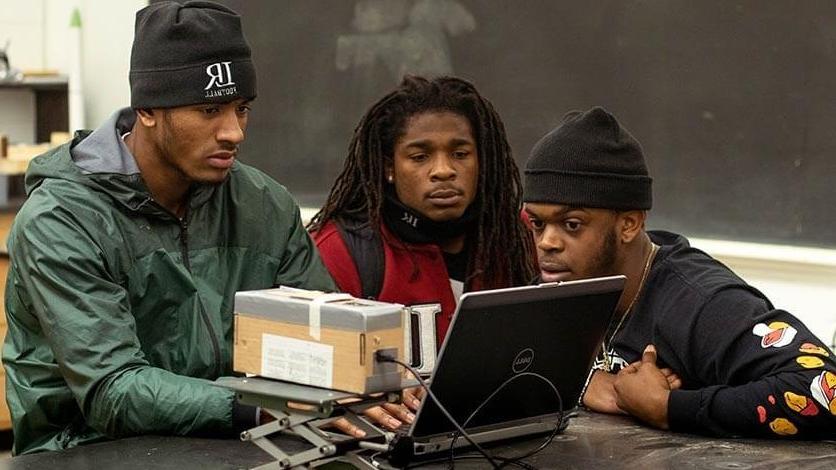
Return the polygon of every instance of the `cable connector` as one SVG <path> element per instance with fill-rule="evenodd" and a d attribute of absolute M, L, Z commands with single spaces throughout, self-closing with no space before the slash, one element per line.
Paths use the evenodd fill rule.
<path fill-rule="evenodd" d="M 374 355 L 377 362 L 386 363 L 397 363 L 397 359 L 391 356 L 390 354 L 383 350 L 377 350 Z"/>

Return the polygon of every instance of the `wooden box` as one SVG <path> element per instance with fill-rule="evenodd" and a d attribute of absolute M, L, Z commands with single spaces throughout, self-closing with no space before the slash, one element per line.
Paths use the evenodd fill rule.
<path fill-rule="evenodd" d="M 402 305 L 353 298 L 346 294 L 333 294 L 282 287 L 275 289 L 237 292 L 235 296 L 235 315 L 233 365 L 234 371 L 309 385 L 362 394 L 400 389 L 402 376 L 397 365 L 390 363 L 377 363 L 374 357 L 375 351 L 382 350 L 404 361 L 404 334 L 402 325 L 404 310 Z"/>

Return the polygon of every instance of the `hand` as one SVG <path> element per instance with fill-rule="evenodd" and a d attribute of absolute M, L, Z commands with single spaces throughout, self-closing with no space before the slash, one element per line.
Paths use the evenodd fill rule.
<path fill-rule="evenodd" d="M 682 382 L 678 375 L 674 373 L 672 369 L 668 368 L 664 368 L 659 370 L 665 377 L 668 383 L 670 390 L 676 390 L 682 387 Z"/>
<path fill-rule="evenodd" d="M 667 376 L 656 366 L 656 351 L 654 345 L 648 345 L 645 350 L 640 364 L 631 364 L 620 371 L 617 376 L 613 385 L 616 395 L 616 403 L 619 408 L 657 428 L 668 429 L 668 399 L 671 389 L 671 385 Z M 673 382 L 679 382 L 677 386 L 681 386 L 678 376 Z"/>
<path fill-rule="evenodd" d="M 386 403 L 381 406 L 372 407 L 363 412 L 363 414 L 377 424 L 389 430 L 397 430 L 403 423 L 410 424 L 414 421 L 415 416 L 407 407 L 400 403 Z"/>
<path fill-rule="evenodd" d="M 402 400 L 403 404 L 407 406 L 413 412 L 417 411 L 419 407 L 421 402 L 426 394 L 424 387 L 417 387 L 409 388 L 404 390 L 402 396 Z"/>
<path fill-rule="evenodd" d="M 411 412 L 409 408 L 399 403 L 386 403 L 381 406 L 375 406 L 364 410 L 362 414 L 378 425 L 392 431 L 397 430 L 404 423 L 410 424 L 414 421 L 415 415 Z M 365 437 L 366 433 L 356 426 L 352 424 L 345 418 L 340 418 L 330 423 L 331 426 L 344 433 L 358 438 Z"/>
<path fill-rule="evenodd" d="M 322 428 L 334 428 L 338 431 L 344 434 L 357 438 L 361 438 L 366 436 L 365 432 L 357 426 L 348 421 L 346 418 L 341 417 L 327 424 L 322 426 Z"/>
<path fill-rule="evenodd" d="M 333 428 L 344 434 L 359 438 L 365 437 L 366 433 L 357 426 L 348 421 L 346 418 L 339 418 L 335 420 L 328 422 L 321 427 L 324 429 L 329 429 Z M 316 408 L 309 404 L 298 403 L 289 401 L 287 404 L 288 408 L 310 412 Z M 347 399 L 338 400 L 340 404 L 348 404 L 360 401 L 358 398 L 347 398 Z M 275 419 L 270 415 L 266 413 L 262 410 L 261 419 L 264 420 L 265 416 L 269 417 L 268 421 L 261 421 L 265 423 Z"/>
<path fill-rule="evenodd" d="M 582 398 L 583 405 L 592 410 L 597 412 L 615 414 L 625 414 L 627 413 L 616 405 L 616 393 L 613 386 L 616 379 L 616 375 L 602 370 L 594 370 L 586 390 Z"/>
<path fill-rule="evenodd" d="M 659 369 L 666 378 L 669 384 L 671 390 L 675 390 L 681 388 L 682 382 L 678 375 L 669 368 L 663 368 Z M 641 361 L 637 361 L 629 365 L 637 369 L 641 366 Z"/>
<path fill-rule="evenodd" d="M 366 433 L 356 426 L 352 424 L 345 418 L 340 418 L 321 426 L 324 429 L 334 428 L 343 433 L 358 438 L 364 437 Z M 263 408 L 260 411 L 259 420 L 260 424 L 266 424 L 277 419 Z M 297 410 L 310 411 L 314 409 L 311 405 L 307 404 L 292 402 L 287 402 L 288 408 Z M 355 399 L 341 400 L 341 403 L 349 403 L 353 401 L 358 401 Z"/>
<path fill-rule="evenodd" d="M 415 418 L 413 412 L 417 411 L 426 392 L 422 387 L 406 388 L 402 394 L 402 404 L 390 403 L 383 404 L 382 407 L 372 407 L 365 411 L 364 415 L 385 428 L 391 430 L 395 430 L 400 427 L 403 423 L 411 424 Z"/>

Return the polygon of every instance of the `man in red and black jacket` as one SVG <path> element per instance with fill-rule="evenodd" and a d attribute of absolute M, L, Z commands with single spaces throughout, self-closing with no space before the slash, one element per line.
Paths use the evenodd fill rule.
<path fill-rule="evenodd" d="M 521 184 L 501 120 L 491 105 L 469 82 L 448 76 L 430 80 L 407 75 L 400 86 L 372 106 L 356 128 L 343 169 L 335 183 L 323 208 L 314 216 L 309 228 L 324 262 L 341 290 L 357 296 L 404 304 L 413 310 L 413 332 L 421 331 L 412 341 L 423 345 L 424 371 L 433 363 L 437 347 L 444 339 L 461 292 L 528 284 L 535 275 L 534 251 L 530 233 L 520 218 Z M 406 398 L 405 405 L 412 407 L 418 403 Z"/>

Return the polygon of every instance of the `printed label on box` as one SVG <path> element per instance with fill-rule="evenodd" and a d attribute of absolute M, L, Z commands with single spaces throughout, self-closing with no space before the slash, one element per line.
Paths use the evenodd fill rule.
<path fill-rule="evenodd" d="M 276 335 L 262 334 L 262 352 L 261 375 L 265 377 L 307 384 L 331 389 L 333 381 L 333 346 L 324 344 Z"/>

